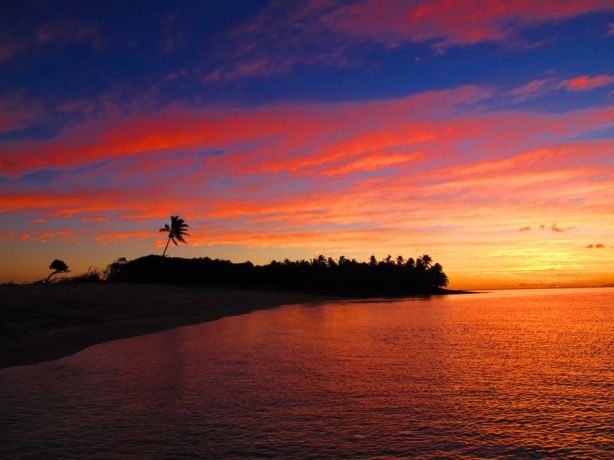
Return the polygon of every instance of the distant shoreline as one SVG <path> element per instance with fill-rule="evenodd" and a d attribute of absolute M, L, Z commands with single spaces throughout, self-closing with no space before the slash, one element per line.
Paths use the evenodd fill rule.
<path fill-rule="evenodd" d="M 273 308 L 284 305 L 320 303 L 339 300 L 353 300 L 366 297 L 322 295 L 292 292 L 137 284 L 109 283 L 60 283 L 52 285 L 0 285 L 0 368 L 34 364 L 67 356 L 99 343 L 151 333 L 173 328 L 205 322 L 262 309 Z M 434 295 L 458 294 L 466 291 L 445 291 Z"/>

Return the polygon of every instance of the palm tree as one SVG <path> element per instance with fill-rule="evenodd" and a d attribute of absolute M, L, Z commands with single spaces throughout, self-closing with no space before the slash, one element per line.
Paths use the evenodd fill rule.
<path fill-rule="evenodd" d="M 50 273 L 46 279 L 45 278 L 45 283 L 49 282 L 52 276 L 58 273 L 65 273 L 69 271 L 67 264 L 61 260 L 57 259 L 56 259 L 50 264 L 49 268 L 54 271 Z"/>
<path fill-rule="evenodd" d="M 171 225 L 167 224 L 158 231 L 163 232 L 168 232 L 168 239 L 163 253 L 163 257 L 164 257 L 171 240 L 175 245 L 178 245 L 178 241 L 187 244 L 184 238 L 186 236 L 190 236 L 186 229 L 190 226 L 185 223 L 184 219 L 183 219 L 178 216 L 171 216 Z"/>

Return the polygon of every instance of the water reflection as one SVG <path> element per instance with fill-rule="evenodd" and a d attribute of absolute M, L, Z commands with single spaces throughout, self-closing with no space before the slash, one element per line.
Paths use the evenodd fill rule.
<path fill-rule="evenodd" d="M 475 295 L 364 303 L 351 302 L 312 307 L 286 307 L 96 346 L 74 356 L 46 364 L 0 371 L 0 391 L 5 399 L 0 420 L 0 439 L 7 457 L 109 457 L 279 456 L 283 457 L 364 456 L 461 457 L 532 456 L 609 458 L 614 447 L 612 421 L 614 417 L 612 357 L 614 353 L 613 289 L 551 291 L 509 291 Z"/>

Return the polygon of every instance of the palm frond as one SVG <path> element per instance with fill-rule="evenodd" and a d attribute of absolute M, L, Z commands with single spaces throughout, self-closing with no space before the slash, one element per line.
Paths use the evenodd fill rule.
<path fill-rule="evenodd" d="M 189 236 L 189 234 L 187 230 L 189 226 L 184 220 L 178 216 L 170 216 L 171 224 L 165 224 L 163 228 L 160 229 L 160 232 L 168 232 L 168 237 L 167 248 L 168 246 L 168 242 L 172 241 L 174 245 L 178 246 L 178 242 L 188 244 L 184 237 Z M 163 254 L 164 256 L 166 252 L 166 247 Z"/>

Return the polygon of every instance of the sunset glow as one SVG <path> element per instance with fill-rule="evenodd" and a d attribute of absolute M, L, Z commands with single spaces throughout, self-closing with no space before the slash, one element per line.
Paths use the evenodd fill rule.
<path fill-rule="evenodd" d="M 273 259 L 302 259 L 323 255 L 367 260 L 370 255 L 415 257 L 427 253 L 444 266 L 452 288 L 590 286 L 614 283 L 614 33 L 614 4 L 610 1 L 475 2 L 471 1 L 323 1 L 307 2 L 204 2 L 172 10 L 172 4 L 119 6 L 104 10 L 17 5 L 0 7 L 0 252 L 9 263 L 0 267 L 0 281 L 31 281 L 45 277 L 50 260 L 62 257 L 77 274 L 93 266 L 101 269 L 119 257 L 133 258 L 162 251 L 167 240 L 157 230 L 172 215 L 181 215 L 190 225 L 189 244 L 170 248 L 170 255 L 268 263 Z"/>

